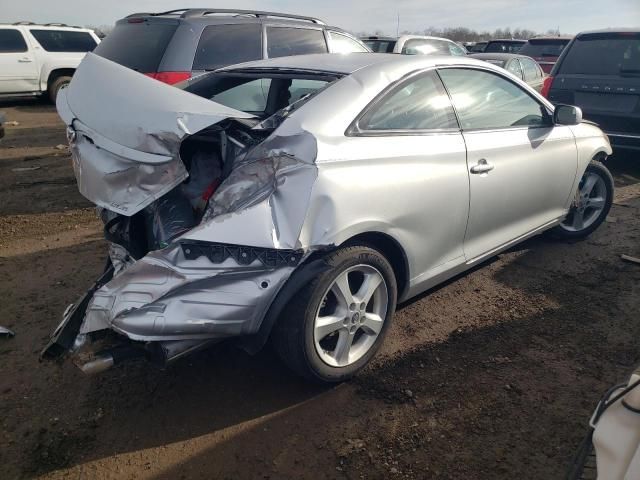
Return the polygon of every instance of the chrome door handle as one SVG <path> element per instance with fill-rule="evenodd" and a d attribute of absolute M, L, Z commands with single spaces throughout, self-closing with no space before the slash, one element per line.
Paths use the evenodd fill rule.
<path fill-rule="evenodd" d="M 32 61 L 31 59 L 27 58 L 21 58 L 23 59 L 18 59 L 18 62 L 23 63 L 31 63 Z"/>
<path fill-rule="evenodd" d="M 477 165 L 471 167 L 470 172 L 474 174 L 479 174 L 486 173 L 494 169 L 494 166 L 488 163 L 486 159 L 480 159 Z"/>

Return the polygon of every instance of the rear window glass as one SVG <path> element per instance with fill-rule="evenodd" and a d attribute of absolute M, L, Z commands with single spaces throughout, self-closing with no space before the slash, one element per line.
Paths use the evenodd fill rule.
<path fill-rule="evenodd" d="M 327 78 L 317 79 L 262 75 L 256 76 L 243 74 L 239 76 L 227 73 L 209 73 L 195 78 L 181 87 L 198 96 L 204 97 L 231 108 L 260 115 L 264 113 L 271 114 L 296 102 L 308 95 L 313 94 L 327 85 L 334 78 Z"/>
<path fill-rule="evenodd" d="M 267 27 L 267 34 L 268 56 L 270 58 L 305 54 L 322 53 L 327 53 L 327 46 L 322 30 L 284 27 Z"/>
<path fill-rule="evenodd" d="M 560 66 L 560 72 L 564 74 L 616 75 L 625 74 L 640 74 L 640 33 L 632 33 L 630 34 L 601 34 L 580 36 L 571 46 Z"/>
<path fill-rule="evenodd" d="M 523 47 L 524 43 L 512 42 L 489 42 L 485 48 L 484 53 L 518 53 Z"/>
<path fill-rule="evenodd" d="M 45 50 L 49 52 L 86 52 L 91 51 L 98 45 L 89 32 L 83 32 L 56 30 L 41 30 L 31 29 L 30 32 L 42 47 Z"/>
<path fill-rule="evenodd" d="M 205 28 L 201 36 L 196 53 L 193 66 L 193 70 L 211 70 L 225 66 L 244 62 L 262 59 L 262 26 L 258 23 L 213 25 Z"/>
<path fill-rule="evenodd" d="M 10 53 L 23 52 L 27 51 L 27 46 L 25 41 L 22 35 L 18 30 L 14 29 L 0 29 L 0 53 Z"/>
<path fill-rule="evenodd" d="M 405 42 L 402 51 L 403 54 L 416 55 L 422 54 L 431 55 L 450 55 L 459 56 L 466 55 L 466 52 L 461 47 L 454 43 L 445 40 L 427 39 L 410 39 Z"/>
<path fill-rule="evenodd" d="M 114 29 L 98 46 L 95 50 L 96 54 L 139 72 L 146 73 L 157 72 L 167 46 L 177 27 L 177 24 L 168 24 L 144 22 L 140 23 L 132 23 L 118 24 Z"/>
<path fill-rule="evenodd" d="M 394 49 L 396 42 L 395 40 L 366 40 L 362 41 L 374 52 L 379 53 L 392 53 Z"/>
<path fill-rule="evenodd" d="M 566 45 L 568 44 L 569 40 L 551 40 L 537 41 L 531 40 L 526 44 L 525 44 L 519 52 L 520 54 L 532 57 L 559 57 Z"/>

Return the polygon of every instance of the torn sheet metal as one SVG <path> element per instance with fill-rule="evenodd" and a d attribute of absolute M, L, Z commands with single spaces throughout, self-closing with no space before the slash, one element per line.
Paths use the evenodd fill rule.
<path fill-rule="evenodd" d="M 296 130 L 294 134 L 288 135 L 279 133 L 271 136 L 248 153 L 225 180 L 212 198 L 201 224 L 185 234 L 184 239 L 209 241 L 281 249 L 301 249 L 300 235 L 309 205 L 312 189 L 317 177 L 317 168 L 314 162 L 317 155 L 317 144 L 314 136 L 302 130 Z"/>
<path fill-rule="evenodd" d="M 70 85 L 58 94 L 57 108 L 61 117 L 67 125 L 76 176 L 80 191 L 86 198 L 98 205 L 127 216 L 134 214 L 181 183 L 188 174 L 178 155 L 180 144 L 185 137 L 228 118 L 253 118 L 253 115 L 229 108 L 150 78 L 89 52 L 79 66 Z"/>
<path fill-rule="evenodd" d="M 267 268 L 257 259 L 247 265 L 241 265 L 230 257 L 216 265 L 206 256 L 187 259 L 180 245 L 175 244 L 167 249 L 151 253 L 127 268 L 96 292 L 88 306 L 80 334 L 111 328 L 135 340 L 151 341 L 214 338 L 223 338 L 231 335 L 252 333 L 256 331 L 265 312 L 278 290 L 294 269 L 294 265 Z"/>

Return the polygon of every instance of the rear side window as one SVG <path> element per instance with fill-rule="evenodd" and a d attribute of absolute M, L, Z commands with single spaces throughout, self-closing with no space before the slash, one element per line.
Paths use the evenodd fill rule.
<path fill-rule="evenodd" d="M 193 70 L 211 70 L 225 66 L 244 62 L 262 59 L 262 26 L 258 23 L 212 25 L 205 28 L 201 36 L 197 49 L 193 65 Z"/>
<path fill-rule="evenodd" d="M 457 122 L 448 96 L 436 74 L 430 72 L 397 86 L 361 118 L 358 125 L 361 130 L 377 131 L 392 130 L 421 130 L 457 128 Z"/>
<path fill-rule="evenodd" d="M 584 35 L 577 38 L 568 51 L 560 67 L 561 74 L 614 75 L 640 75 L 640 33 L 630 33 L 628 34 L 598 34 Z"/>
<path fill-rule="evenodd" d="M 367 50 L 358 42 L 346 35 L 331 31 L 329 31 L 329 35 L 331 40 L 331 49 L 332 53 L 340 53 L 363 52 L 367 52 Z"/>
<path fill-rule="evenodd" d="M 520 54 L 532 57 L 559 57 L 566 45 L 568 44 L 569 40 L 531 40 L 525 44 L 519 52 Z"/>
<path fill-rule="evenodd" d="M 96 54 L 134 70 L 144 73 L 150 73 L 157 72 L 167 46 L 177 27 L 177 24 L 140 22 L 142 23 L 130 23 L 118 24 L 114 29 L 98 46 L 95 50 Z"/>
<path fill-rule="evenodd" d="M 83 32 L 56 30 L 41 30 L 31 29 L 30 32 L 42 47 L 45 50 L 49 52 L 86 52 L 94 50 L 97 44 L 93 37 L 87 32 Z"/>
<path fill-rule="evenodd" d="M 319 53 L 327 53 L 327 46 L 322 30 L 285 27 L 267 27 L 267 49 L 269 58 L 297 55 Z"/>
<path fill-rule="evenodd" d="M 517 59 L 514 59 L 510 61 L 509 62 L 506 69 L 511 73 L 517 77 L 522 80 L 523 78 L 523 72 L 520 63 Z"/>
<path fill-rule="evenodd" d="M 8 53 L 27 52 L 27 45 L 22 34 L 18 30 L 14 29 L 0 29 L 0 53 Z"/>
<path fill-rule="evenodd" d="M 521 58 L 520 61 L 523 67 L 524 73 L 524 81 L 532 81 L 540 78 L 541 77 L 539 69 L 536 63 L 529 59 L 525 58 Z"/>
<path fill-rule="evenodd" d="M 396 44 L 396 40 L 365 40 L 362 42 L 369 47 L 373 52 L 380 53 L 393 53 Z"/>

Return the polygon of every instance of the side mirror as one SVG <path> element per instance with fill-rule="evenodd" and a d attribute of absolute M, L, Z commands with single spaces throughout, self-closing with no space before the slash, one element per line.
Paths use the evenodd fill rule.
<path fill-rule="evenodd" d="M 553 120 L 554 124 L 559 125 L 579 125 L 582 121 L 582 110 L 578 107 L 573 106 L 569 105 L 556 105 L 553 115 Z"/>

